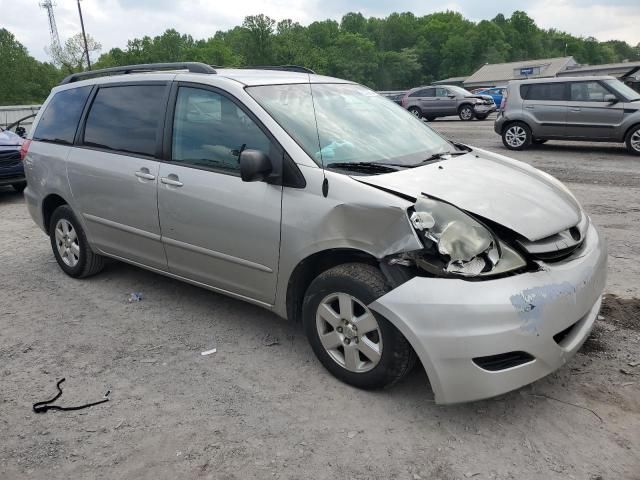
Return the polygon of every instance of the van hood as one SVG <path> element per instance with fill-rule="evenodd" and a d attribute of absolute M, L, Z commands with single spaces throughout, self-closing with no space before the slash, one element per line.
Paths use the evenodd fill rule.
<path fill-rule="evenodd" d="M 553 177 L 524 163 L 480 149 L 475 149 L 470 153 L 419 167 L 381 175 L 352 177 L 361 182 L 414 198 L 424 194 L 450 203 L 463 210 L 495 222 L 516 232 L 531 241 L 536 241 L 577 225 L 582 217 L 581 207 L 575 198 L 563 184 Z"/>

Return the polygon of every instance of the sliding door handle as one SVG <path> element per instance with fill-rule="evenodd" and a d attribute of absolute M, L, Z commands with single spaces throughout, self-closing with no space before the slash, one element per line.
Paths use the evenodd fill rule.
<path fill-rule="evenodd" d="M 152 174 L 147 171 L 141 170 L 135 172 L 135 176 L 147 180 L 154 180 L 156 179 L 155 175 Z"/>

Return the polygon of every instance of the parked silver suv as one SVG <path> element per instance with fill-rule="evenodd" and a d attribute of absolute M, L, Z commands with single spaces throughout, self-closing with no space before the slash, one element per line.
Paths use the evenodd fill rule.
<path fill-rule="evenodd" d="M 364 389 L 392 385 L 411 369 L 417 356 L 425 368 L 438 403 L 462 402 L 496 395 L 532 382 L 565 364 L 586 340 L 599 310 L 606 273 L 606 245 L 572 194 L 557 180 L 527 165 L 496 154 L 447 141 L 401 107 L 362 86 L 347 81 L 296 71 L 214 69 L 204 64 L 136 65 L 70 76 L 50 93 L 25 144 L 26 203 L 33 219 L 48 234 L 58 266 L 71 277 L 82 278 L 99 272 L 107 256 L 267 308 L 282 317 L 302 322 L 312 348 L 324 366 L 339 379 Z"/>
<path fill-rule="evenodd" d="M 567 77 L 514 81 L 510 82 L 494 126 L 495 132 L 502 136 L 504 145 L 510 150 L 523 150 L 534 144 L 540 144 L 550 140 L 574 140 L 616 142 L 625 142 L 628 152 L 640 156 L 640 94 L 613 77 L 600 76 L 598 77 Z"/>
<path fill-rule="evenodd" d="M 475 118 L 479 120 L 485 120 L 491 112 L 496 111 L 496 106 L 492 97 L 488 95 L 475 95 L 461 87 L 446 85 L 438 86 L 418 87 L 410 90 L 402 97 L 401 105 L 417 117 L 431 121 L 439 117 L 457 115 L 464 121 L 469 121 Z"/>

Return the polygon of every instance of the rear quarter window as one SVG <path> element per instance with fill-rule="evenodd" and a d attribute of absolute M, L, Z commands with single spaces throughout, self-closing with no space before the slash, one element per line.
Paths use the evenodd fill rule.
<path fill-rule="evenodd" d="M 73 143 L 76 131 L 83 109 L 92 87 L 87 86 L 60 91 L 56 93 L 47 106 L 34 132 L 33 139 L 37 140 L 71 145 Z"/>
<path fill-rule="evenodd" d="M 84 133 L 83 145 L 112 151 L 151 156 L 155 156 L 158 139 L 160 134 L 159 127 L 164 118 L 164 105 L 165 85 L 126 85 L 103 87 L 99 89 L 94 99 L 87 117 Z"/>
<path fill-rule="evenodd" d="M 524 100 L 561 101 L 567 100 L 566 89 L 566 83 L 552 82 L 554 83 L 540 83 L 521 85 L 520 89 L 521 97 Z"/>

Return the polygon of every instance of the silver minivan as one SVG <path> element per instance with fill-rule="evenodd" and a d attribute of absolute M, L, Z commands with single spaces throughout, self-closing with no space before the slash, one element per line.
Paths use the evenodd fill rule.
<path fill-rule="evenodd" d="M 577 140 L 582 141 L 625 142 L 628 152 L 640 156 L 640 94 L 614 77 L 600 76 L 598 77 L 565 77 L 510 81 L 494 126 L 495 132 L 502 136 L 504 145 L 511 150 L 522 150 L 528 148 L 533 144 L 542 144 L 549 140 Z"/>
<path fill-rule="evenodd" d="M 324 366 L 341 381 L 363 388 L 384 388 L 401 379 L 419 359 L 426 372 L 438 403 L 453 403 L 491 397 L 535 381 L 567 363 L 587 338 L 600 307 L 606 272 L 606 243 L 570 191 L 556 179 L 525 164 L 483 150 L 448 141 L 401 107 L 358 84 L 287 67 L 283 70 L 216 69 L 196 63 L 129 66 L 71 75 L 50 93 L 23 148 L 28 185 L 24 194 L 31 216 L 48 236 L 60 269 L 79 279 L 99 272 L 106 258 L 119 260 L 267 308 L 282 317 L 302 322 L 313 350 Z"/>

